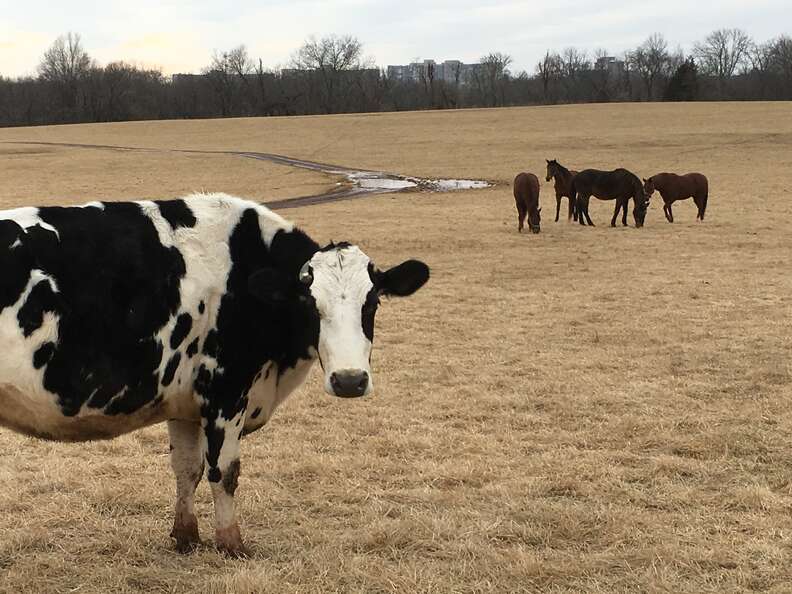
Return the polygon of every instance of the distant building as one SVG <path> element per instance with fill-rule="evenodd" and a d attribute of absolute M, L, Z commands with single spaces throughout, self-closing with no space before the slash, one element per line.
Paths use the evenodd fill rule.
<path fill-rule="evenodd" d="M 625 62 L 613 56 L 605 56 L 597 59 L 594 66 L 595 70 L 602 70 L 606 71 L 610 74 L 619 75 L 625 73 Z"/>
<path fill-rule="evenodd" d="M 481 69 L 481 64 L 465 64 L 458 60 L 447 60 L 439 64 L 430 58 L 421 62 L 414 62 L 407 65 L 387 65 L 387 75 L 389 79 L 401 82 L 421 82 L 427 79 L 455 84 L 465 85 L 472 82 L 476 73 Z"/>

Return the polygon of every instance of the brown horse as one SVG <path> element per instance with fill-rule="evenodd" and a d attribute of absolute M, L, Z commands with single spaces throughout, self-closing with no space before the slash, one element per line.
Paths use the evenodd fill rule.
<path fill-rule="evenodd" d="M 571 219 L 577 220 L 576 212 L 574 208 L 574 202 L 575 198 L 572 189 L 572 181 L 578 172 L 573 170 L 569 170 L 554 159 L 552 160 L 547 160 L 547 166 L 546 181 L 548 182 L 553 178 L 556 196 L 556 208 L 555 223 L 559 220 L 560 205 L 563 197 L 568 197 L 569 203 L 568 220 Z"/>
<path fill-rule="evenodd" d="M 664 212 L 668 222 L 674 223 L 672 205 L 675 201 L 684 200 L 692 197 L 698 210 L 697 221 L 703 221 L 708 201 L 708 179 L 701 173 L 689 173 L 681 176 L 673 173 L 660 173 L 644 180 L 644 191 L 649 198 L 655 190 L 659 192 L 664 202 Z"/>
<path fill-rule="evenodd" d="M 601 200 L 616 200 L 616 205 L 610 226 L 615 227 L 619 211 L 623 208 L 622 224 L 627 227 L 627 212 L 629 199 L 633 198 L 634 204 L 633 214 L 636 228 L 643 227 L 649 203 L 640 180 L 635 174 L 625 169 L 621 168 L 611 171 L 605 171 L 590 169 L 583 170 L 574 177 L 572 184 L 572 188 L 576 195 L 575 205 L 580 225 L 594 226 L 588 213 L 589 200 L 592 195 Z"/>
<path fill-rule="evenodd" d="M 528 215 L 529 228 L 534 233 L 540 233 L 540 221 L 539 194 L 540 190 L 539 181 L 535 174 L 522 172 L 515 177 L 513 188 L 514 195 L 518 212 L 518 232 L 522 231 L 526 214 Z"/>

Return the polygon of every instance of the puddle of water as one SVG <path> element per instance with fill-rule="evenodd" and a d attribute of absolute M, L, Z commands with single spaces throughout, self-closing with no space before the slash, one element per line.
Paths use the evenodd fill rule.
<path fill-rule="evenodd" d="M 482 189 L 491 187 L 491 183 L 485 181 L 479 180 L 451 179 L 441 179 L 437 180 L 425 180 L 426 184 L 437 191 L 450 191 L 476 189 Z"/>
<path fill-rule="evenodd" d="M 387 177 L 371 176 L 371 174 L 361 172 L 361 174 L 354 174 L 349 176 L 350 180 L 357 185 L 362 188 L 374 190 L 396 191 L 419 187 L 416 182 L 406 179 L 402 179 Z"/>

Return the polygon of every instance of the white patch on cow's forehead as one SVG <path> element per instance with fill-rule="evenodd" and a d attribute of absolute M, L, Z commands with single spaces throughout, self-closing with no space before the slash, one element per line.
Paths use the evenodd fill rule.
<path fill-rule="evenodd" d="M 313 272 L 314 281 L 311 286 L 311 292 L 318 301 L 325 301 L 331 302 L 353 300 L 359 302 L 363 300 L 373 285 L 368 272 L 369 257 L 356 246 L 350 246 L 316 253 L 310 261 Z"/>
<path fill-rule="evenodd" d="M 350 246 L 342 248 L 319 252 L 312 257 L 310 264 L 314 271 L 314 276 L 318 277 L 317 273 L 328 276 L 332 279 L 343 284 L 348 284 L 361 276 L 369 279 L 368 271 L 369 257 L 356 246 Z"/>

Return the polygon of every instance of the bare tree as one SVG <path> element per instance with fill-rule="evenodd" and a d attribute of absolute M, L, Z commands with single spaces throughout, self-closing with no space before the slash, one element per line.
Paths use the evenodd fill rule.
<path fill-rule="evenodd" d="M 57 86 L 61 95 L 63 103 L 67 110 L 72 111 L 76 108 L 78 100 L 80 82 L 85 79 L 92 65 L 92 60 L 82 46 L 80 34 L 70 32 L 65 35 L 58 37 L 52 45 L 45 53 L 38 67 L 40 78 Z"/>
<path fill-rule="evenodd" d="M 492 106 L 503 105 L 505 102 L 505 84 L 510 74 L 508 68 L 512 61 L 512 56 L 498 52 L 494 52 L 483 56 L 480 60 L 480 70 L 478 78 L 480 89 L 488 105 Z"/>
<path fill-rule="evenodd" d="M 671 63 L 666 40 L 660 33 L 654 33 L 639 46 L 627 55 L 630 67 L 638 73 L 644 83 L 647 100 L 651 101 L 655 97 L 656 84 L 661 77 L 668 75 L 671 68 Z"/>
<path fill-rule="evenodd" d="M 773 45 L 773 68 L 780 73 L 786 84 L 787 94 L 785 98 L 792 99 L 792 38 L 788 36 L 784 35 L 776 40 Z"/>
<path fill-rule="evenodd" d="M 65 35 L 59 37 L 45 53 L 39 65 L 39 73 L 42 79 L 53 82 L 66 83 L 73 83 L 86 74 L 91 65 L 91 59 L 82 47 L 80 34 L 70 32 Z"/>
<path fill-rule="evenodd" d="M 580 85 L 582 74 L 590 69 L 590 63 L 587 53 L 574 47 L 569 47 L 564 49 L 561 55 L 561 64 L 563 79 L 567 94 L 567 100 L 572 101 L 577 100 L 581 93 Z"/>
<path fill-rule="evenodd" d="M 588 56 L 585 50 L 579 50 L 574 47 L 569 47 L 564 49 L 561 55 L 561 63 L 563 75 L 568 78 L 573 79 L 577 78 L 580 73 L 590 68 Z"/>
<path fill-rule="evenodd" d="M 548 50 L 542 60 L 536 64 L 535 70 L 542 83 L 544 103 L 548 103 L 550 84 L 561 76 L 563 68 L 562 59 L 560 55 L 556 52 L 552 52 Z"/>
<path fill-rule="evenodd" d="M 743 30 L 736 29 L 720 29 L 713 32 L 702 42 L 695 44 L 694 53 L 698 60 L 699 65 L 705 74 L 717 77 L 722 83 L 734 75 L 737 68 L 748 56 L 752 43 L 751 39 Z"/>
<path fill-rule="evenodd" d="M 339 89 L 344 83 L 344 73 L 361 70 L 367 66 L 368 62 L 363 57 L 363 47 L 361 42 L 355 37 L 348 35 L 339 36 L 331 35 L 319 39 L 312 37 L 305 42 L 292 58 L 293 67 L 298 70 L 313 71 L 321 80 L 322 100 L 326 113 L 331 113 L 337 110 L 339 94 Z"/>
<path fill-rule="evenodd" d="M 223 56 L 229 70 L 239 77 L 243 82 L 248 83 L 248 77 L 253 73 L 254 69 L 253 62 L 249 56 L 245 45 L 244 44 L 230 50 Z"/>

